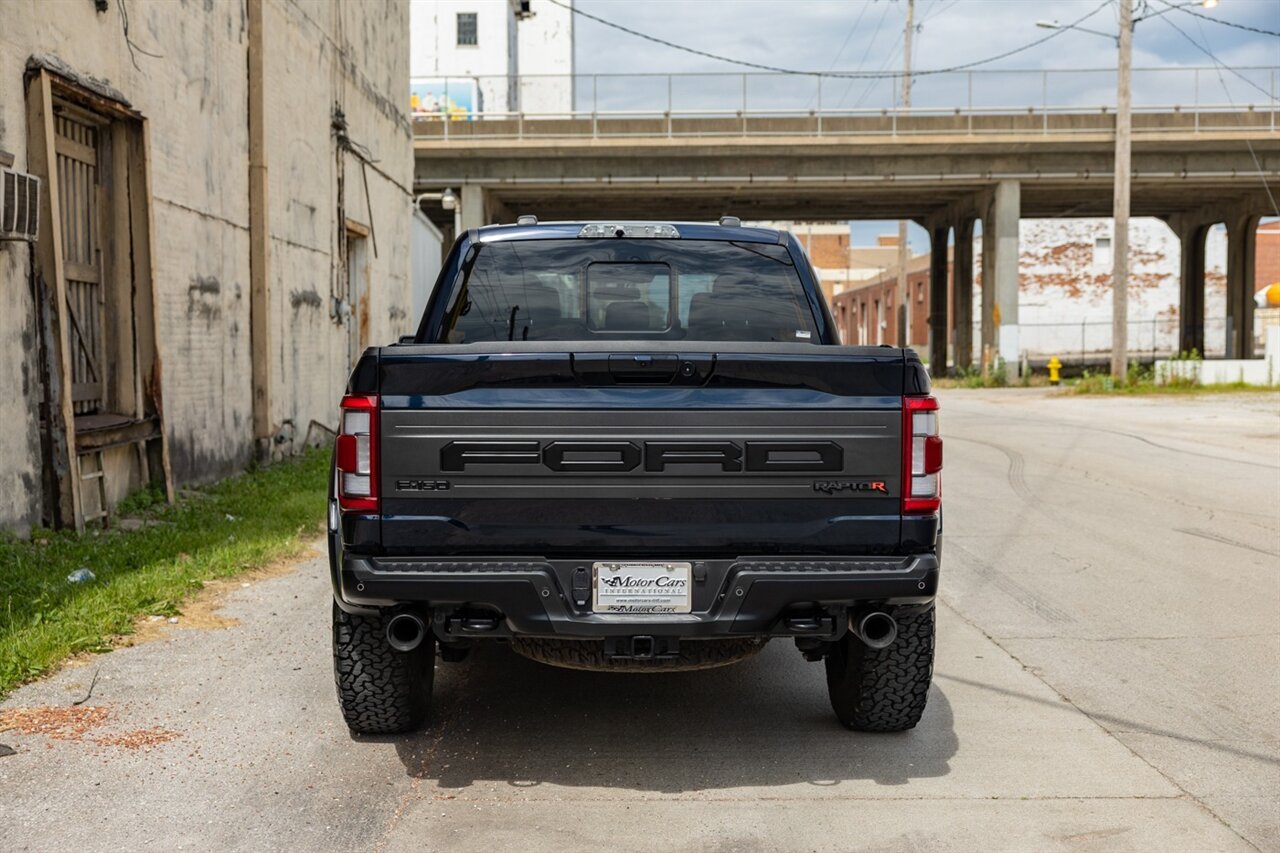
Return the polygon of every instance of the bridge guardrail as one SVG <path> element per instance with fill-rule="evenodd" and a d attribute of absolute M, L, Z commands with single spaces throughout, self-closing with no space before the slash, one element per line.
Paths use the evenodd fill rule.
<path fill-rule="evenodd" d="M 893 78 L 852 79 L 849 83 L 892 89 L 881 93 L 879 106 L 845 105 L 846 97 L 824 99 L 824 78 L 762 73 L 725 74 L 550 75 L 450 78 L 434 81 L 432 101 L 419 105 L 413 116 L 414 134 L 423 140 L 494 139 L 756 136 L 911 136 L 949 134 L 1033 133 L 1047 135 L 1112 132 L 1114 125 L 1114 68 L 1066 71 L 974 71 L 928 77 L 913 86 L 914 107 L 897 107 L 897 81 Z M 1169 132 L 1277 131 L 1280 120 L 1280 67 L 1235 68 L 1240 79 L 1224 77 L 1214 68 L 1135 69 L 1134 113 L 1134 134 Z M 1202 77 L 1210 72 L 1221 94 L 1209 97 Z M 450 86 L 466 92 L 466 109 L 451 100 Z M 1070 96 L 1051 94 L 1063 88 L 1062 79 L 1075 80 Z M 1190 97 L 1181 102 L 1168 96 L 1183 91 Z M 738 90 L 731 96 L 724 90 L 726 81 Z"/>

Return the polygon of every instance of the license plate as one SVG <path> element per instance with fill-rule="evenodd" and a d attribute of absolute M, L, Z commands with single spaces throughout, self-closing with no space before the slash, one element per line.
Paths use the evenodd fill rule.
<path fill-rule="evenodd" d="M 691 576 L 692 564 L 688 562 L 598 563 L 593 564 L 593 604 L 595 612 L 640 614 L 691 613 Z"/>

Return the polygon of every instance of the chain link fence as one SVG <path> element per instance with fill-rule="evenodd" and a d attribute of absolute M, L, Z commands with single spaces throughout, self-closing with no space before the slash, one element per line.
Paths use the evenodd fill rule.
<path fill-rule="evenodd" d="M 1019 348 L 1032 366 L 1043 366 L 1051 357 L 1057 357 L 1064 366 L 1093 366 L 1109 364 L 1112 342 L 1112 325 L 1110 319 L 1086 319 L 1080 321 L 1019 323 Z M 1161 316 L 1156 318 L 1130 319 L 1128 326 L 1128 360 L 1146 364 L 1176 355 L 1179 351 L 1180 324 L 1177 316 Z M 1207 358 L 1225 358 L 1229 324 L 1228 317 L 1206 318 L 1204 329 L 1205 352 L 1200 354 Z M 981 325 L 975 322 L 972 333 L 975 344 L 974 363 L 981 363 Z"/>

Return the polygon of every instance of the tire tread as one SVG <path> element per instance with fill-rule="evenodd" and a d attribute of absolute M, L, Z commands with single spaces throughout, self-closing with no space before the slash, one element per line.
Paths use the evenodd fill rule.
<path fill-rule="evenodd" d="M 333 645 L 335 680 L 339 702 L 346 723 L 353 732 L 365 734 L 394 734 L 415 730 L 425 721 L 433 676 L 434 641 L 430 633 L 417 649 L 407 653 L 396 651 L 386 641 L 382 617 L 348 613 L 333 605 Z"/>
<path fill-rule="evenodd" d="M 867 732 L 900 732 L 916 727 L 926 706 L 932 676 L 935 645 L 935 608 L 931 607 L 898 619 L 898 633 L 894 642 L 884 649 L 870 649 L 851 633 L 845 636 L 826 660 L 828 688 L 832 706 L 841 722 L 852 730 Z"/>

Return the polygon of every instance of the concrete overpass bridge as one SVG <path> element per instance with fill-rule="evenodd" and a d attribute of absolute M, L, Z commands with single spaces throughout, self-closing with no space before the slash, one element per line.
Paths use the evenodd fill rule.
<path fill-rule="evenodd" d="M 1109 216 L 1112 210 L 1114 111 L 1109 105 L 927 106 L 908 109 L 785 108 L 693 109 L 673 109 L 670 82 L 667 110 L 597 109 L 548 114 L 487 112 L 471 121 L 415 120 L 416 191 L 460 190 L 462 227 L 512 220 L 522 212 L 553 219 L 711 219 L 727 213 L 747 219 L 786 220 L 909 219 L 923 225 L 932 240 L 930 343 L 932 364 L 946 363 L 950 342 L 956 367 L 969 367 L 973 352 L 972 247 L 975 222 L 982 221 L 982 292 L 981 344 L 1016 359 L 1018 310 L 1018 223 L 1021 218 Z M 1132 152 L 1132 215 L 1161 217 L 1177 232 L 1182 242 L 1181 349 L 1204 351 L 1204 248 L 1206 231 L 1218 222 L 1228 226 L 1227 357 L 1251 356 L 1255 230 L 1261 215 L 1280 215 L 1280 107 L 1275 96 L 1277 69 L 1266 69 L 1265 103 L 1134 103 Z M 954 240 L 954 283 L 947 280 L 947 245 Z M 449 231 L 453 214 L 427 210 Z M 998 341 L 994 307 L 998 306 L 1002 329 Z M 952 316 L 947 311 L 949 287 L 954 287 Z"/>

